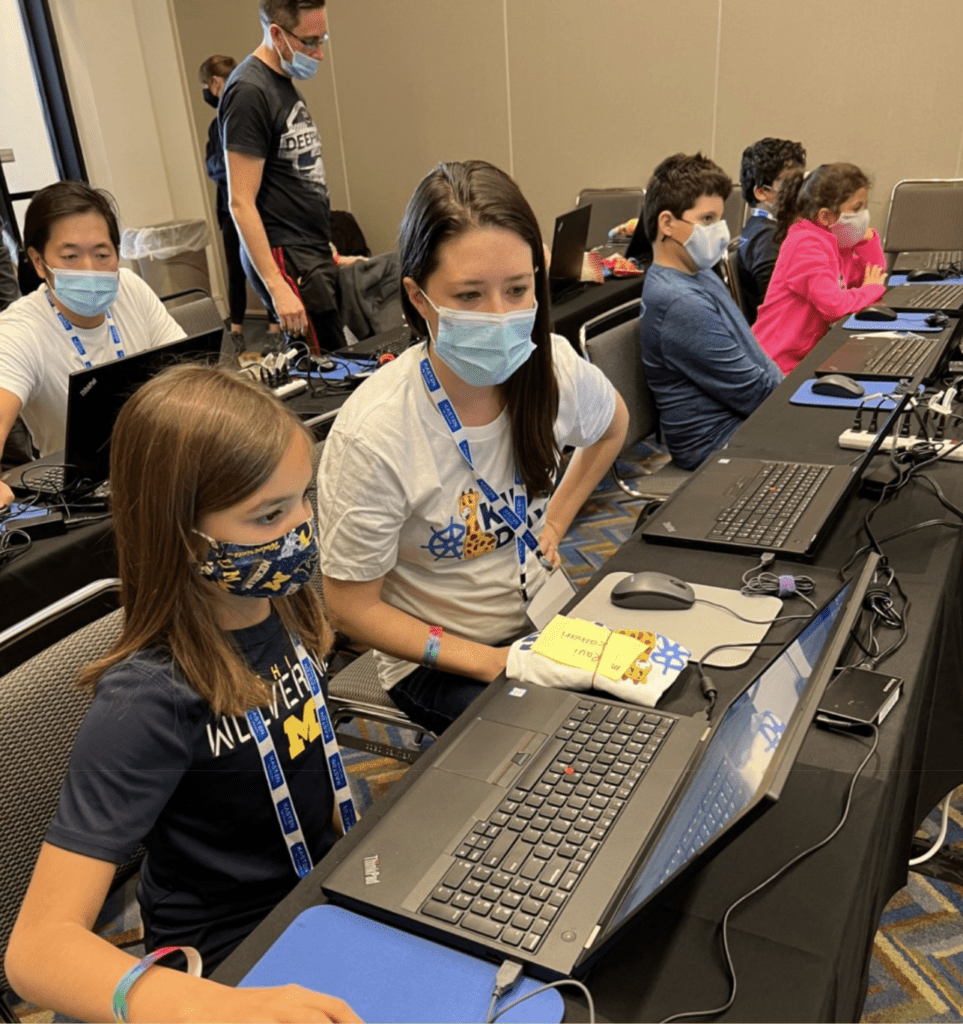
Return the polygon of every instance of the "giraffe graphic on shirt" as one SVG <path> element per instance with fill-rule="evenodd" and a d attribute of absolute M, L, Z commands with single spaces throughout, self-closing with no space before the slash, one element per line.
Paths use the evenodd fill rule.
<path fill-rule="evenodd" d="M 479 496 L 476 491 L 470 490 L 462 493 L 459 499 L 459 515 L 465 522 L 466 530 L 463 545 L 463 560 L 472 559 L 495 550 L 498 541 L 494 534 L 484 532 L 478 524 L 478 504 Z"/>

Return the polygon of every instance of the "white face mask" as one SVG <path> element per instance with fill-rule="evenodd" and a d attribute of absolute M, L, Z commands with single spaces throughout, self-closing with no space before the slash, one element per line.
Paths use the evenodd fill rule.
<path fill-rule="evenodd" d="M 684 243 L 684 247 L 698 268 L 702 270 L 712 268 L 722 257 L 730 241 L 730 235 L 727 223 L 722 219 L 710 225 L 695 224 L 688 240 Z"/>
<path fill-rule="evenodd" d="M 856 245 L 864 236 L 870 225 L 870 214 L 867 208 L 855 213 L 841 213 L 838 219 L 830 228 L 837 241 L 839 248 L 849 248 Z"/>

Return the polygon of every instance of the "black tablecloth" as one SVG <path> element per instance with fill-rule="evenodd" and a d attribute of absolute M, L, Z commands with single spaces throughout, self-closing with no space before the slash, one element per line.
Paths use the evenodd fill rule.
<path fill-rule="evenodd" d="M 905 883 L 911 839 L 920 820 L 952 788 L 963 781 L 963 686 L 959 681 L 963 611 L 960 587 L 963 536 L 955 526 L 934 526 L 882 544 L 911 602 L 907 643 L 880 667 L 905 679 L 904 694 L 881 728 L 879 747 L 856 785 L 847 823 L 833 840 L 738 909 L 729 922 L 730 943 L 739 979 L 738 997 L 724 1020 L 858 1020 L 866 989 L 873 937 L 884 904 Z M 836 734 L 812 727 L 777 805 L 701 868 L 652 901 L 588 978 L 600 1015 L 610 1020 L 653 1020 L 672 1013 L 718 1006 L 729 991 L 719 944 L 719 923 L 726 908 L 797 854 L 828 834 L 839 821 L 853 774 L 869 748 L 867 737 Z M 856 453 L 838 448 L 837 437 L 852 422 L 851 411 L 789 405 L 790 396 L 826 353 L 817 349 L 731 439 L 740 454 L 790 457 L 836 463 L 850 463 Z M 610 572 L 653 568 L 708 585 L 735 587 L 757 560 L 751 556 L 645 544 L 634 534 L 589 584 Z M 356 833 L 348 836 L 216 973 L 221 981 L 236 982 L 299 911 L 322 900 L 319 880 L 350 851 Z M 778 571 L 808 574 L 815 580 L 817 601 L 825 600 L 839 583 L 839 571 L 867 541 L 862 521 L 874 502 L 858 495 L 850 500 L 812 566 L 778 561 Z M 913 483 L 875 514 L 872 529 L 878 539 L 926 519 L 953 520 L 923 483 Z M 711 670 L 722 703 L 735 695 L 770 657 L 762 651 L 741 668 Z M 666 709 L 686 714 L 704 706 L 698 687 L 681 679 L 666 696 Z M 929 471 L 951 499 L 963 505 L 963 467 L 947 463 Z M 367 814 L 362 830 L 404 795 L 412 772 Z M 796 633 L 796 622 L 774 626 L 767 639 L 785 639 Z M 566 996 L 567 1020 L 584 1019 L 584 1007 Z M 435 757 L 450 740 L 451 730 L 427 757 Z M 882 631 L 881 644 L 888 645 L 898 634 Z"/>

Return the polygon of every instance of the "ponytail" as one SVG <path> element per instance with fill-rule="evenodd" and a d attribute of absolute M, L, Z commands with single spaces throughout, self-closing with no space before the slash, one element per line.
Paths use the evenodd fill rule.
<path fill-rule="evenodd" d="M 778 246 L 785 238 L 789 228 L 796 220 L 799 197 L 804 181 L 804 174 L 802 170 L 792 172 L 785 177 L 779 190 L 774 210 L 777 225 L 774 240 Z M 816 173 L 815 170 L 809 177 Z"/>

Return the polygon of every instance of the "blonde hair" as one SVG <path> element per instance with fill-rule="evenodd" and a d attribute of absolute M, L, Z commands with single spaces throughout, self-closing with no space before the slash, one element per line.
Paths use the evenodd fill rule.
<path fill-rule="evenodd" d="M 199 542 L 193 530 L 203 516 L 237 505 L 268 480 L 296 434 L 314 440 L 298 419 L 259 384 L 232 371 L 199 365 L 182 365 L 167 370 L 139 389 L 120 411 L 112 436 L 110 465 L 111 503 L 125 620 L 121 636 L 108 654 L 85 668 L 80 685 L 93 686 L 108 668 L 146 648 L 167 650 L 186 680 L 218 715 L 239 714 L 266 701 L 268 687 L 255 676 L 216 621 L 210 583 L 196 572 Z M 321 654 L 330 647 L 331 635 L 317 593 L 309 586 L 271 602 L 285 626 L 298 632 L 308 649 Z"/>

